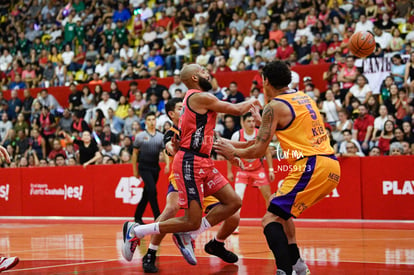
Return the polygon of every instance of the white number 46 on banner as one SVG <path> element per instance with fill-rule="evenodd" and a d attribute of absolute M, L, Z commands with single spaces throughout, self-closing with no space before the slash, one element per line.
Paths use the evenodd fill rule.
<path fill-rule="evenodd" d="M 139 187 L 142 182 L 142 179 L 138 179 L 135 177 L 124 177 L 122 178 L 121 178 L 116 188 L 115 193 L 115 197 L 118 198 L 122 199 L 124 204 L 134 204 L 132 205 L 138 204 L 142 197 L 143 189 L 142 187 Z"/>

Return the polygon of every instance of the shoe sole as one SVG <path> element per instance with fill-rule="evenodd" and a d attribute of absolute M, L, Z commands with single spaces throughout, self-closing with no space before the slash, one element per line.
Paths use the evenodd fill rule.
<path fill-rule="evenodd" d="M 12 268 L 18 264 L 19 262 L 19 258 L 17 257 L 15 257 L 15 260 L 10 264 L 6 267 L 4 267 L 0 268 L 0 272 L 8 270 Z M 4 260 L 7 261 L 7 260 L 8 259 Z"/>
<path fill-rule="evenodd" d="M 127 256 L 126 258 L 126 255 L 127 253 L 125 251 L 126 247 L 125 243 L 126 241 L 126 237 L 128 229 L 128 223 L 130 222 L 125 222 L 123 226 L 123 244 L 121 246 L 121 250 L 122 256 L 123 256 L 125 260 L 129 261 L 133 261 L 132 260 L 133 257 L 132 256 L 130 260 Z"/>
<path fill-rule="evenodd" d="M 175 236 L 175 234 L 173 234 L 173 240 L 175 244 L 179 249 L 185 260 L 191 265 L 196 265 L 197 263 L 197 262 L 191 255 L 192 253 L 187 250 L 189 249 L 183 248 L 181 248 L 185 246 L 182 244 L 180 239 Z"/>

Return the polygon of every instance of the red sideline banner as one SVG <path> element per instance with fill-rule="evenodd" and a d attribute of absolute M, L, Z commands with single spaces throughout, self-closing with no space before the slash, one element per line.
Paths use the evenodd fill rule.
<path fill-rule="evenodd" d="M 120 216 L 128 216 L 133 217 L 136 206 L 142 197 L 143 183 L 132 176 L 132 165 L 102 165 L 102 166 L 47 168 L 12 168 L 0 170 L 0 215 L 5 216 Z M 362 219 L 409 219 L 414 220 L 414 211 L 412 211 L 412 197 L 414 193 L 414 179 L 411 170 L 414 164 L 414 157 L 393 157 L 357 158 L 341 158 L 341 179 L 337 188 L 326 198 L 311 208 L 305 211 L 300 218 Z M 241 216 L 245 218 L 261 218 L 266 211 L 264 201 L 258 189 L 249 186 L 246 190 L 241 212 Z M 158 186 L 158 198 L 160 209 L 164 209 L 169 175 L 165 174 L 162 164 Z M 275 159 L 274 166 L 276 173 L 276 180 L 271 184 L 272 192 L 276 191 L 277 187 L 283 180 L 289 169 L 285 162 L 279 162 Z M 217 161 L 216 166 L 223 175 L 227 176 L 226 161 Z M 145 217 L 153 217 L 149 204 L 145 213 Z"/>
<path fill-rule="evenodd" d="M 413 171 L 414 163 L 414 158 L 411 156 L 390 156 L 383 158 L 366 158 L 362 163 L 362 176 L 363 212 L 363 218 L 368 219 L 397 219 L 401 220 L 410 219 L 414 219 L 414 175 Z"/>
<path fill-rule="evenodd" d="M 238 83 L 239 92 L 240 90 L 245 96 L 249 96 L 253 78 L 257 73 L 257 71 L 245 71 L 241 72 L 230 72 L 217 74 L 215 75 L 220 87 L 229 87 L 230 82 L 234 81 Z M 299 87 L 303 90 L 303 77 L 308 76 L 312 77 L 313 83 L 320 91 L 325 91 L 326 83 L 322 77 L 324 72 L 328 70 L 330 63 L 315 65 L 301 65 L 295 66 L 291 69 L 299 74 L 300 78 Z M 70 92 L 69 87 L 63 86 L 65 87 L 52 87 L 47 89 L 50 94 L 54 95 L 57 100 L 63 107 L 69 106 L 68 99 Z M 120 91 L 126 96 L 129 86 L 130 81 L 118 81 L 117 83 Z M 136 80 L 139 89 L 144 93 L 149 86 L 149 79 Z M 168 88 L 173 82 L 173 77 L 168 77 L 166 78 L 159 78 L 158 83 L 167 87 Z M 93 93 L 96 84 L 81 84 L 77 86 L 77 90 L 81 90 L 83 86 L 88 86 Z M 36 97 L 38 93 L 43 89 L 41 88 L 34 88 L 29 90 L 33 97 Z M 110 82 L 107 82 L 100 84 L 106 92 L 110 90 Z M 24 99 L 23 90 L 18 90 L 18 97 L 23 100 Z M 10 99 L 10 91 L 5 91 L 3 96 L 7 99 Z"/>

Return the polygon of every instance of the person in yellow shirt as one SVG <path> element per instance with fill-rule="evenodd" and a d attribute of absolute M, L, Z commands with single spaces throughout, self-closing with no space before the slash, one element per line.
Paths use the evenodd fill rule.
<path fill-rule="evenodd" d="M 323 119 L 314 101 L 304 93 L 291 90 L 288 86 L 291 81 L 291 72 L 285 62 L 275 61 L 267 64 L 263 69 L 263 89 L 266 97 L 272 100 L 265 106 L 261 120 L 261 126 L 253 145 L 232 142 L 222 139 L 218 140 L 214 146 L 217 153 L 224 155 L 227 159 L 232 160 L 236 157 L 243 158 L 256 158 L 263 157 L 275 133 L 284 152 L 284 156 L 288 162 L 289 173 L 280 187 L 270 200 L 268 209 L 262 220 L 264 231 L 268 244 L 274 255 L 277 265 L 279 275 L 292 274 L 292 269 L 299 275 L 309 274 L 308 267 L 300 257 L 299 250 L 296 243 L 295 228 L 292 218 L 297 218 L 302 212 L 328 195 L 338 184 L 340 177 L 340 167 L 330 143 Z M 256 119 L 261 118 L 256 111 Z"/>
<path fill-rule="evenodd" d="M 115 116 L 116 116 L 124 120 L 128 115 L 128 109 L 130 108 L 130 104 L 127 101 L 125 96 L 121 96 L 119 100 L 119 103 L 115 112 Z"/>

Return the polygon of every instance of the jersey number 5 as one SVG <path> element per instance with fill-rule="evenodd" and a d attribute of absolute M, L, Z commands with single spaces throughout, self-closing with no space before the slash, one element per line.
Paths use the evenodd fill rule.
<path fill-rule="evenodd" d="M 312 107 L 312 106 L 311 104 L 307 104 L 305 105 L 308 110 L 310 114 L 312 119 L 315 120 L 317 119 L 317 117 L 316 113 Z"/>

